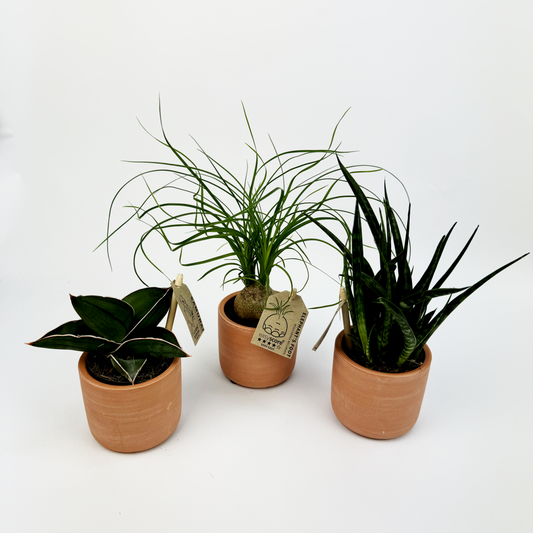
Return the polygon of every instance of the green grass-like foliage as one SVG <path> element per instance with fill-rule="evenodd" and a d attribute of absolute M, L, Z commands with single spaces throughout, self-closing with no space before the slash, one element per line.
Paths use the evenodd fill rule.
<path fill-rule="evenodd" d="M 331 175 L 337 168 L 324 168 L 323 162 L 337 151 L 333 148 L 336 126 L 327 149 L 317 150 L 294 150 L 278 153 L 272 142 L 273 155 L 265 160 L 259 153 L 251 127 L 243 105 L 244 114 L 252 143 L 247 145 L 254 160 L 242 178 L 234 174 L 199 147 L 200 156 L 204 159 L 203 165 L 198 164 L 171 143 L 164 129 L 160 105 L 159 112 L 162 139 L 153 138 L 167 148 L 175 158 L 174 162 L 135 161 L 141 163 L 152 165 L 151 169 L 135 176 L 122 186 L 113 199 L 109 211 L 107 241 L 109 255 L 109 239 L 131 220 L 139 219 L 147 224 L 148 228 L 141 236 L 134 253 L 134 269 L 140 278 L 137 266 L 139 258 L 143 258 L 161 271 L 150 257 L 146 249 L 147 240 L 152 236 L 161 236 L 170 250 L 179 252 L 179 260 L 183 266 L 204 266 L 205 270 L 200 279 L 219 269 L 226 269 L 222 283 L 243 281 L 245 287 L 255 285 L 268 289 L 272 272 L 276 269 L 285 273 L 293 286 L 286 262 L 290 260 L 300 260 L 308 267 L 309 260 L 304 249 L 307 241 L 298 232 L 311 221 L 304 213 L 315 213 L 331 195 L 335 180 Z M 129 218 L 112 230 L 110 221 L 114 206 L 120 193 L 134 181 L 143 178 L 149 191 L 143 201 L 137 205 Z M 194 262 L 185 258 L 183 250 L 208 241 L 221 241 L 215 252 Z M 155 185 L 158 176 L 168 180 L 161 185 Z"/>
<path fill-rule="evenodd" d="M 445 288 L 444 284 L 464 255 L 475 235 L 477 228 L 455 260 L 441 277 L 434 282 L 435 273 L 454 226 L 441 238 L 429 264 L 419 280 L 414 284 L 409 258 L 410 204 L 405 226 L 399 223 L 395 211 L 390 204 L 386 189 L 381 204 L 382 208 L 375 212 L 368 197 L 353 176 L 339 160 L 340 168 L 354 195 L 356 202 L 352 226 L 339 218 L 347 234 L 347 243 L 341 241 L 334 232 L 315 219 L 315 223 L 321 227 L 343 254 L 343 275 L 353 329 L 350 336 L 357 352 L 362 355 L 367 368 L 378 370 L 386 368 L 390 371 L 399 371 L 407 361 L 418 363 L 423 362 L 423 347 L 448 316 L 468 297 L 493 277 L 527 255 L 522 256 L 504 265 L 471 286 L 462 288 Z M 369 228 L 379 259 L 379 269 L 374 271 L 365 256 L 362 233 L 364 222 Z M 434 298 L 443 296 L 449 298 L 440 310 L 427 310 Z"/>
<path fill-rule="evenodd" d="M 169 310 L 172 294 L 172 288 L 157 288 L 149 287 L 135 291 L 121 300 L 113 298 L 97 296 L 71 296 L 71 302 L 80 319 L 68 322 L 49 332 L 39 339 L 29 344 L 38 347 L 54 349 L 64 349 L 105 355 L 109 357 L 114 368 L 133 384 L 138 374 L 147 360 L 147 355 L 168 358 L 183 357 L 187 356 L 181 349 L 175 336 L 170 330 L 157 326 Z"/>

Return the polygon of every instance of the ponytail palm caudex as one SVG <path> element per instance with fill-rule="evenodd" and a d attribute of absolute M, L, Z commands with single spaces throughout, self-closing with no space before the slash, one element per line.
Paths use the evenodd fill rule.
<path fill-rule="evenodd" d="M 174 334 L 170 330 L 157 326 L 169 310 L 172 296 L 172 288 L 159 288 L 147 287 L 134 292 L 122 299 L 97 296 L 71 296 L 71 304 L 81 319 L 68 322 L 49 332 L 39 339 L 29 344 L 38 347 L 54 349 L 64 349 L 85 352 L 92 356 L 104 356 L 118 373 L 133 384 L 149 357 L 164 358 L 183 357 L 187 355 L 182 351 Z"/>
<path fill-rule="evenodd" d="M 338 217 L 346 232 L 347 240 L 343 241 L 330 229 L 320 222 L 320 216 L 314 222 L 321 227 L 343 255 L 343 280 L 345 285 L 352 327 L 345 345 L 352 348 L 350 356 L 359 364 L 373 370 L 389 372 L 402 372 L 418 366 L 424 361 L 424 345 L 446 319 L 462 302 L 493 277 L 527 255 L 522 256 L 502 266 L 470 286 L 461 288 L 446 288 L 445 283 L 463 257 L 477 232 L 477 227 L 459 254 L 442 276 L 434 280 L 443 253 L 455 225 L 441 238 L 427 267 L 418 281 L 414 281 L 412 275 L 413 270 L 409 260 L 411 209 L 409 205 L 406 223 L 402 225 L 389 201 L 386 188 L 380 209 L 376 212 L 372 206 L 370 199 L 355 178 L 339 160 L 340 169 L 352 192 L 356 202 L 352 225 Z M 374 247 L 378 260 L 378 267 L 374 269 L 367 259 L 363 239 L 363 227 L 365 223 L 371 235 Z M 448 299 L 440 309 L 428 309 L 433 300 L 440 297 Z"/>
<path fill-rule="evenodd" d="M 333 147 L 336 127 L 326 150 L 293 150 L 278 152 L 272 142 L 273 155 L 265 160 L 259 153 L 251 127 L 244 111 L 251 142 L 248 146 L 254 159 L 242 178 L 233 173 L 198 146 L 204 164 L 199 164 L 171 143 L 164 129 L 160 106 L 159 113 L 162 139 L 152 137 L 171 152 L 175 159 L 171 162 L 137 161 L 152 166 L 148 170 L 133 177 L 120 188 L 110 204 L 107 240 L 131 220 L 138 219 L 149 226 L 142 234 L 134 253 L 134 266 L 136 273 L 139 258 L 144 258 L 159 270 L 146 248 L 150 237 L 161 237 L 169 250 L 178 252 L 181 264 L 185 266 L 204 266 L 206 270 L 200 279 L 219 269 L 224 269 L 223 283 L 242 281 L 244 288 L 235 298 L 235 311 L 241 319 L 259 319 L 267 297 L 272 293 L 271 278 L 273 271 L 279 271 L 286 275 L 292 288 L 293 284 L 287 261 L 300 260 L 307 270 L 309 261 L 304 247 L 307 240 L 299 232 L 312 221 L 308 216 L 321 208 L 331 195 L 334 183 L 331 168 L 325 167 L 324 161 L 337 152 Z M 111 213 L 119 195 L 127 186 L 142 178 L 148 189 L 146 197 L 134 207 L 131 216 L 112 231 L 110 225 Z M 185 249 L 204 244 L 216 240 L 222 243 L 215 253 L 193 261 L 186 258 Z"/>

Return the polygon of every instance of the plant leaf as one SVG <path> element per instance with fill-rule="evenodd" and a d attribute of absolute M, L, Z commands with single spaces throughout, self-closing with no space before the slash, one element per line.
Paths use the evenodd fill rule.
<path fill-rule="evenodd" d="M 338 155 L 336 155 L 339 166 L 353 193 L 360 205 L 366 221 L 372 233 L 376 246 L 380 247 L 383 237 L 379 222 L 374 212 L 366 195 L 351 174 L 342 163 Z"/>
<path fill-rule="evenodd" d="M 66 323 L 52 330 L 36 341 L 29 343 L 31 346 L 54 349 L 64 349 L 85 352 L 108 352 L 115 349 L 120 345 L 112 341 L 95 335 L 81 320 Z"/>
<path fill-rule="evenodd" d="M 443 276 L 436 282 L 433 288 L 436 289 L 441 287 L 444 282 L 449 276 L 455 268 L 460 261 L 467 250 L 469 246 L 477 232 L 480 226 L 478 226 L 473 233 L 460 253 L 455 260 L 450 266 Z"/>
<path fill-rule="evenodd" d="M 401 367 L 415 349 L 417 345 L 417 339 L 414 333 L 401 309 L 391 302 L 383 298 L 379 298 L 375 301 L 385 306 L 390 312 L 393 319 L 399 326 L 402 332 L 404 340 L 404 345 L 402 351 L 397 360 L 398 367 Z"/>
<path fill-rule="evenodd" d="M 355 322 L 354 327 L 356 327 L 362 345 L 365 349 L 365 353 L 370 363 L 371 357 L 369 349 L 369 337 L 367 329 L 365 311 L 363 289 L 363 284 L 361 279 L 364 253 L 363 246 L 361 228 L 361 222 L 359 206 L 358 200 L 355 207 L 354 222 L 352 237 L 352 249 L 353 261 L 352 268 L 353 280 L 354 312 Z"/>
<path fill-rule="evenodd" d="M 418 345 L 423 346 L 431 336 L 451 313 L 467 298 L 488 281 L 501 272 L 528 255 L 530 254 L 527 253 L 497 269 L 476 283 L 471 286 L 461 294 L 457 296 L 446 304 L 434 317 L 424 330 L 419 333 L 418 340 Z"/>
<path fill-rule="evenodd" d="M 134 311 L 134 316 L 132 329 L 144 329 L 154 327 L 158 325 L 167 313 L 169 309 L 172 295 L 172 288 L 162 288 L 148 287 L 136 291 L 126 296 L 123 301 L 131 305 Z"/>
<path fill-rule="evenodd" d="M 112 355 L 110 358 L 113 366 L 121 375 L 130 381 L 132 385 L 133 385 L 139 373 L 145 364 L 147 360 L 146 358 L 132 359 L 122 359 Z"/>
<path fill-rule="evenodd" d="M 435 298 L 444 296 L 448 296 L 463 291 L 467 289 L 467 287 L 461 287 L 463 288 L 437 289 L 432 289 L 415 293 L 410 294 L 400 302 L 400 308 L 411 308 L 421 303 L 428 302 Z"/>
<path fill-rule="evenodd" d="M 456 225 L 455 223 L 446 235 L 442 237 L 427 268 L 413 290 L 416 292 L 424 291 L 428 289 L 439 262 L 442 256 L 443 251 L 452 232 Z"/>
<path fill-rule="evenodd" d="M 75 310 L 85 324 L 94 332 L 98 335 L 110 340 L 120 343 L 126 336 L 130 330 L 134 315 L 134 311 L 130 304 L 115 298 L 96 296 L 80 296 L 76 297 L 71 295 L 71 301 Z"/>
<path fill-rule="evenodd" d="M 127 339 L 114 354 L 123 358 L 144 355 L 150 355 L 156 357 L 168 357 L 172 358 L 179 357 L 189 357 L 181 348 L 175 336 L 172 332 L 160 327 L 155 327 L 146 332 L 146 330 L 139 333 L 143 337 Z"/>

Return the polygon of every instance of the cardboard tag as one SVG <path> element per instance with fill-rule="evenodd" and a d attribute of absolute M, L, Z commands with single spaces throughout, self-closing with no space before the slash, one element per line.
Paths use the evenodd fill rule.
<path fill-rule="evenodd" d="M 174 296 L 185 319 L 194 344 L 195 346 L 205 330 L 197 307 L 194 299 L 190 291 L 186 285 L 182 283 L 178 286 L 173 280 L 172 285 Z"/>
<path fill-rule="evenodd" d="M 297 295 L 292 299 L 289 290 L 271 295 L 268 300 L 266 307 L 262 314 L 251 342 L 255 345 L 290 359 L 294 353 L 298 340 L 308 315 L 308 311 L 301 297 Z"/>

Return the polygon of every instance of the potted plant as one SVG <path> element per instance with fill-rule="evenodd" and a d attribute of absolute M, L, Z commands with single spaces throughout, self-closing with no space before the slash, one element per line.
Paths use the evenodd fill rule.
<path fill-rule="evenodd" d="M 176 304 L 171 288 L 147 287 L 134 292 L 122 299 L 97 296 L 71 296 L 71 304 L 80 318 L 61 325 L 30 344 L 37 347 L 81 351 L 78 367 L 84 403 L 90 431 L 98 442 L 108 449 L 121 452 L 137 452 L 156 446 L 168 438 L 177 427 L 181 414 L 181 357 L 186 356 L 171 330 Z M 170 309 L 166 328 L 157 326 Z"/>
<path fill-rule="evenodd" d="M 358 434 L 379 439 L 388 439 L 402 435 L 411 429 L 417 420 L 422 402 L 432 358 L 427 342 L 448 316 L 468 297 L 493 277 L 525 256 L 520 257 L 499 268 L 471 286 L 460 288 L 445 288 L 444 284 L 464 255 L 476 233 L 476 229 L 458 256 L 440 278 L 434 281 L 435 273 L 453 228 L 440 241 L 428 266 L 416 284 L 412 278 L 413 269 L 409 262 L 410 205 L 403 233 L 395 211 L 389 202 L 386 187 L 379 214 L 374 211 L 370 199 L 353 176 L 339 160 L 340 168 L 356 200 L 353 221 L 350 225 L 340 217 L 324 216 L 314 219 L 343 255 L 343 278 L 351 324 L 345 324 L 345 330 L 338 335 L 335 344 L 332 380 L 332 406 L 337 417 L 347 427 Z M 371 233 L 378 266 L 373 268 L 363 245 L 363 221 Z M 344 242 L 325 223 L 332 218 L 341 222 L 348 239 Z M 446 303 L 439 309 L 427 310 L 430 303 L 437 297 L 447 297 Z"/>
<path fill-rule="evenodd" d="M 292 292 L 294 284 L 287 263 L 292 260 L 298 260 L 305 265 L 307 278 L 309 274 L 305 249 L 306 239 L 299 232 L 312 221 L 305 215 L 320 209 L 330 196 L 334 182 L 331 169 L 322 165 L 336 151 L 333 147 L 335 130 L 327 149 L 318 150 L 293 150 L 274 153 L 270 158 L 264 159 L 260 155 L 245 111 L 245 117 L 251 140 L 252 162 L 242 180 L 199 147 L 206 164 L 201 167 L 170 142 L 164 129 L 160 106 L 159 111 L 162 138 L 156 140 L 171 151 L 176 160 L 171 163 L 153 163 L 151 169 L 135 176 L 119 189 L 111 203 L 110 216 L 119 194 L 135 180 L 144 179 L 149 189 L 146 198 L 135 206 L 130 217 L 111 231 L 109 219 L 107 240 L 132 219 L 137 218 L 150 226 L 141 236 L 134 254 L 134 266 L 140 258 L 146 258 L 155 265 L 146 248 L 147 240 L 153 236 L 161 237 L 170 250 L 179 252 L 180 263 L 185 266 L 207 266 L 207 270 L 200 279 L 219 269 L 226 269 L 222 284 L 241 282 L 243 289 L 227 296 L 219 304 L 219 353 L 221 368 L 230 380 L 241 385 L 257 388 L 273 386 L 285 381 L 291 374 L 295 364 L 296 353 L 290 358 L 282 358 L 250 343 L 267 298 L 274 293 L 271 284 L 272 272 L 279 271 L 286 275 Z M 185 250 L 213 240 L 221 241 L 223 246 L 215 253 L 194 261 L 185 258 Z M 155 181 L 159 176 L 166 180 L 159 184 Z M 190 232 L 184 238 L 182 231 Z M 298 288 L 305 286 L 307 279 Z"/>

